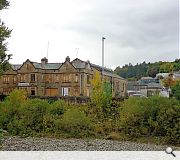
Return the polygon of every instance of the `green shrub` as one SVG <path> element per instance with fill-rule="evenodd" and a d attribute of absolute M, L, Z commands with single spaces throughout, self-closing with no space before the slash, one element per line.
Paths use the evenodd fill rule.
<path fill-rule="evenodd" d="M 172 96 L 176 98 L 176 99 L 180 101 L 180 81 L 177 81 L 172 87 L 171 97 Z"/>
<path fill-rule="evenodd" d="M 68 110 L 67 111 L 63 116 L 63 118 L 55 121 L 56 130 L 57 130 L 62 133 L 68 136 L 73 137 L 78 137 L 76 138 L 83 137 L 87 137 L 92 135 L 92 125 L 88 117 L 86 117 L 85 113 L 81 111 L 80 111 L 76 108 Z"/>
<path fill-rule="evenodd" d="M 125 100 L 120 116 L 119 125 L 119 129 L 126 134 L 134 138 L 135 137 L 140 137 L 144 135 L 149 136 L 163 136 L 167 138 L 167 142 L 177 143 L 180 133 L 180 105 L 178 101 L 174 99 L 168 99 L 168 98 L 153 96 L 155 97 L 146 98 L 142 98 L 132 97 L 127 100 Z"/>
<path fill-rule="evenodd" d="M 10 93 L 10 94 L 5 100 L 5 101 L 0 103 L 0 128 L 4 128 L 3 129 L 7 130 L 7 125 L 13 121 L 15 115 L 18 120 L 20 117 L 20 112 L 19 112 L 23 105 L 25 105 L 27 99 L 26 94 L 26 92 L 21 90 L 17 90 L 17 89 Z"/>
<path fill-rule="evenodd" d="M 6 102 L 10 103 L 7 105 L 11 105 L 15 108 L 22 106 L 25 102 L 26 103 L 27 98 L 27 94 L 24 90 L 20 90 L 16 89 L 15 90 L 14 89 L 6 99 L 5 102 Z"/>
<path fill-rule="evenodd" d="M 65 110 L 66 103 L 62 100 L 59 100 L 54 102 L 49 106 L 51 107 L 47 108 L 48 110 L 46 111 L 50 114 L 58 116 L 64 114 Z"/>
<path fill-rule="evenodd" d="M 23 122 L 25 127 L 28 129 L 29 129 L 38 133 L 44 131 L 44 117 L 47 113 L 47 108 L 51 105 L 47 102 L 49 101 L 37 99 L 33 99 L 26 102 L 28 103 L 22 108 L 21 113 L 22 117 L 21 118 Z"/>
<path fill-rule="evenodd" d="M 159 134 L 167 137 L 167 142 L 169 143 L 180 144 L 180 105 L 178 106 L 172 106 L 168 108 L 164 108 L 161 110 L 160 111 L 157 117 L 157 124 L 158 124 L 156 128 L 156 135 L 160 135 Z"/>
<path fill-rule="evenodd" d="M 61 100 L 50 103 L 46 100 L 36 99 L 27 99 L 25 93 L 22 91 L 16 90 L 6 98 L 4 102 L 0 102 L 0 128 L 7 131 L 11 134 L 24 136 L 45 135 L 57 135 L 76 138 L 96 136 L 101 138 L 104 137 L 110 139 L 126 139 L 125 136 L 132 139 L 133 138 L 154 137 L 165 140 L 166 143 L 176 144 L 180 143 L 180 102 L 173 98 L 170 99 L 156 96 L 148 98 L 131 97 L 121 102 L 113 102 L 109 107 L 107 116 L 104 113 L 103 106 L 93 106 L 93 102 L 85 105 L 67 104 Z"/>
<path fill-rule="evenodd" d="M 12 105 L 9 101 L 6 101 L 1 103 L 0 112 L 0 128 L 2 128 L 6 130 L 7 130 L 7 125 L 13 120 L 15 115 L 17 116 L 15 117 L 19 117 L 19 108 L 17 108 L 13 106 Z"/>

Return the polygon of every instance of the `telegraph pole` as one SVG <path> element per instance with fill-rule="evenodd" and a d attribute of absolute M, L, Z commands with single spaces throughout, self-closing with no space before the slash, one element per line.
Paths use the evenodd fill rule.
<path fill-rule="evenodd" d="M 49 42 L 48 40 L 47 49 L 47 58 L 48 60 L 49 48 Z"/>

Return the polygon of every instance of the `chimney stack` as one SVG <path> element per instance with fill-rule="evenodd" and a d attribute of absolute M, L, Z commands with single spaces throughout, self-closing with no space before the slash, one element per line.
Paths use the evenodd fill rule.
<path fill-rule="evenodd" d="M 48 63 L 48 59 L 45 57 L 41 59 L 41 65 L 43 66 Z"/>
<path fill-rule="evenodd" d="M 66 61 L 70 62 L 70 59 L 68 55 L 66 58 Z"/>

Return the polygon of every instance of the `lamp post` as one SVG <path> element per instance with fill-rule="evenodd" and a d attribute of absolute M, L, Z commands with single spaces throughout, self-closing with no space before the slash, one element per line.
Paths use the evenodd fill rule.
<path fill-rule="evenodd" d="M 103 76 L 104 66 L 104 40 L 107 38 L 103 37 L 102 38 L 102 78 L 103 80 Z"/>

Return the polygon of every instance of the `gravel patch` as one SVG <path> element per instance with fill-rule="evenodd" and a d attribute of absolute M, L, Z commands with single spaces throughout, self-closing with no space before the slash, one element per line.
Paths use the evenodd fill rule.
<path fill-rule="evenodd" d="M 163 146 L 148 144 L 143 144 L 132 142 L 125 142 L 109 140 L 91 139 L 85 139 L 87 140 L 81 139 L 65 139 L 45 138 L 34 138 L 30 137 L 26 138 L 14 137 L 4 137 L 3 142 L 2 149 L 0 150 L 7 151 L 164 151 L 167 146 Z M 180 148 L 175 148 L 176 150 L 180 150 Z"/>

